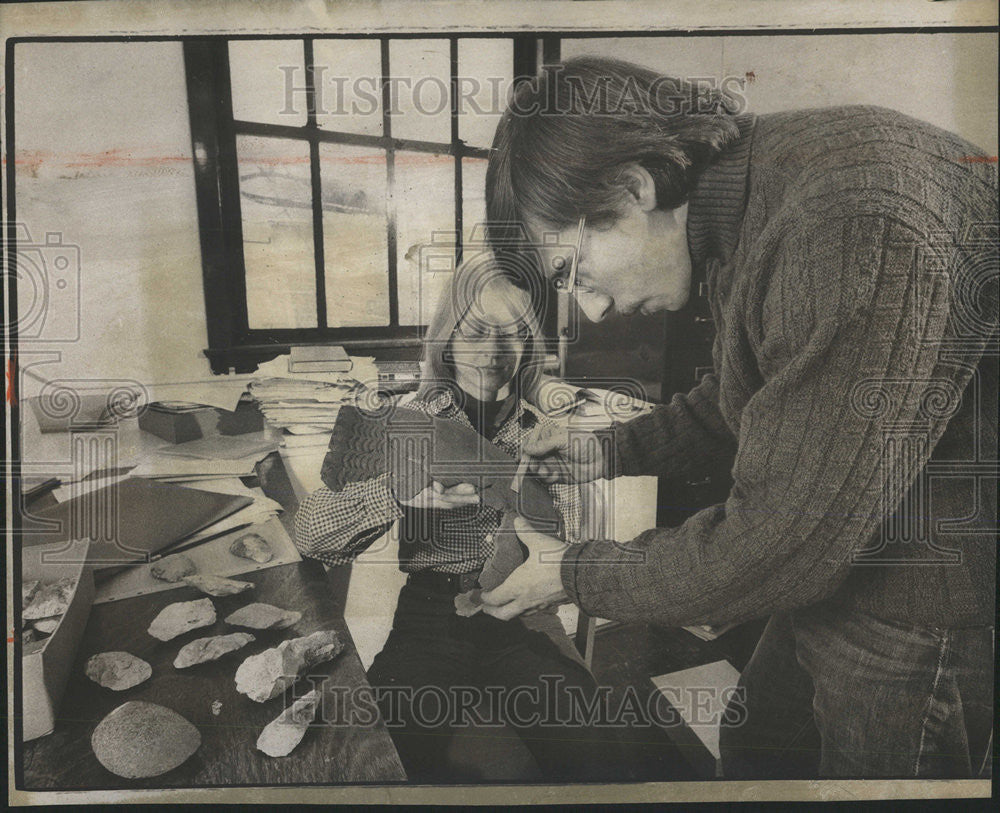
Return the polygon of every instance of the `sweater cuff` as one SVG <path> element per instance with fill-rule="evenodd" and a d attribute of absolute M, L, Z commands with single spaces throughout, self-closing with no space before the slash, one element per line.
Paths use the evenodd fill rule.
<path fill-rule="evenodd" d="M 640 416 L 626 423 L 617 422 L 611 425 L 613 458 L 609 467 L 610 477 L 616 478 L 629 475 L 634 468 L 636 462 L 642 458 L 644 450 L 638 448 L 635 442 L 635 434 L 633 425 L 638 421 L 642 421 L 646 416 Z"/>
<path fill-rule="evenodd" d="M 560 567 L 560 575 L 563 587 L 572 602 L 585 612 L 588 612 L 582 605 L 577 584 L 577 570 L 578 560 L 588 544 L 570 545 L 565 552 Z"/>

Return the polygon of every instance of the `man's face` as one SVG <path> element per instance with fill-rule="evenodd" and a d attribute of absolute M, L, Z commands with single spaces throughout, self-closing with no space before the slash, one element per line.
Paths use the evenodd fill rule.
<path fill-rule="evenodd" d="M 671 210 L 648 208 L 640 197 L 630 197 L 623 206 L 622 214 L 613 225 L 585 225 L 573 293 L 581 309 L 592 322 L 599 322 L 614 309 L 621 314 L 643 313 L 648 314 L 663 310 L 678 310 L 686 304 L 690 293 L 691 267 L 686 231 L 687 205 Z M 535 245 L 540 245 L 544 272 L 550 281 L 568 274 L 572 258 L 565 256 L 565 247 L 575 245 L 579 233 L 576 225 L 562 229 L 546 228 L 544 221 L 528 219 L 527 227 Z M 546 246 L 543 235 L 557 233 L 559 248 Z"/>

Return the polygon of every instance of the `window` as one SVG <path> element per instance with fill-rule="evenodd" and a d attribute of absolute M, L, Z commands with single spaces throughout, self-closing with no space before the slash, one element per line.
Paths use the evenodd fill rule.
<path fill-rule="evenodd" d="M 206 350 L 215 372 L 247 371 L 295 343 L 336 342 L 359 352 L 377 352 L 379 348 L 417 347 L 438 294 L 467 248 L 475 250 L 482 232 L 473 228 L 485 219 L 484 182 L 489 145 L 512 82 L 536 71 L 537 42 L 528 37 L 384 37 L 205 40 L 184 43 L 210 345 Z"/>

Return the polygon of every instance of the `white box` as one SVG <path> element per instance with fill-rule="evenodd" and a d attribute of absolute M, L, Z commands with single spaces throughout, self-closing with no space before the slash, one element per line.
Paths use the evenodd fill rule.
<path fill-rule="evenodd" d="M 24 647 L 33 650 L 22 656 L 23 726 L 23 740 L 28 741 L 49 734 L 54 730 L 59 706 L 87 623 L 95 591 L 91 569 L 85 565 L 90 542 L 78 541 L 67 546 L 64 542 L 24 547 L 22 551 L 22 577 L 25 583 L 37 579 L 44 583 L 66 578 L 76 579 L 76 584 L 67 609 L 55 631 L 44 641 Z"/>

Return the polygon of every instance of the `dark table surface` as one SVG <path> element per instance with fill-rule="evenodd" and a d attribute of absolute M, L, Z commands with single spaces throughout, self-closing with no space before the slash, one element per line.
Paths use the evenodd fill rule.
<path fill-rule="evenodd" d="M 235 596 L 214 598 L 218 622 L 162 643 L 147 633 L 149 624 L 165 605 L 204 597 L 190 586 L 94 606 L 78 650 L 53 733 L 23 745 L 23 787 L 28 790 L 401 782 L 406 778 L 394 746 L 371 700 L 370 687 L 343 618 L 350 568 L 338 568 L 327 573 L 318 562 L 304 561 L 260 570 L 237 578 L 256 583 L 254 590 Z M 96 759 L 89 740 L 97 723 L 115 708 L 131 699 L 156 703 L 180 713 L 198 728 L 203 741 L 195 754 L 181 766 L 161 776 L 142 780 L 125 780 L 109 772 Z M 334 628 L 347 646 L 333 661 L 315 666 L 284 695 L 260 704 L 237 692 L 233 675 L 242 660 L 286 639 Z M 180 670 L 172 665 L 178 649 L 192 639 L 236 631 L 221 620 L 240 606 L 259 601 L 304 613 L 290 630 L 253 632 L 256 640 L 243 649 L 212 662 Z M 254 747 L 260 731 L 295 699 L 315 687 L 323 697 L 314 723 L 296 749 L 286 758 L 270 758 Z M 153 676 L 142 684 L 120 692 L 101 687 L 84 676 L 84 665 L 91 654 L 124 649 L 151 664 Z M 288 529 L 295 506 L 283 467 L 275 454 L 258 470 L 264 491 L 287 507 L 281 521 Z"/>

